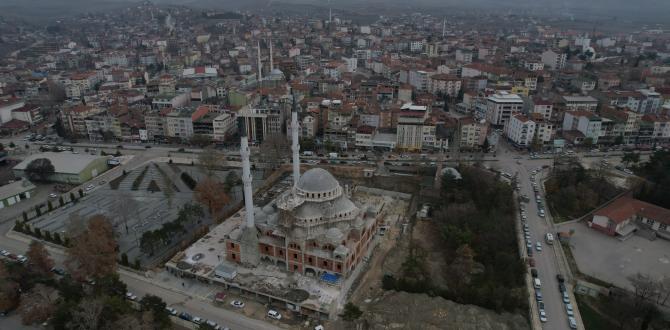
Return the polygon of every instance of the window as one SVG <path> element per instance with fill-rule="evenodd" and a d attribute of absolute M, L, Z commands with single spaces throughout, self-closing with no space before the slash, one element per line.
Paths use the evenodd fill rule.
<path fill-rule="evenodd" d="M 265 251 L 268 252 L 269 252 L 269 247 L 267 246 L 265 246 Z"/>
<path fill-rule="evenodd" d="M 297 259 L 298 257 L 297 253 L 294 253 L 293 257 L 295 258 L 293 259 Z"/>
<path fill-rule="evenodd" d="M 648 225 L 653 226 L 655 222 L 654 220 L 650 219 L 646 219 L 647 224 L 650 224 Z"/>
<path fill-rule="evenodd" d="M 313 261 L 311 257 L 308 257 L 308 262 L 310 263 L 314 262 Z"/>
<path fill-rule="evenodd" d="M 665 224 L 661 223 L 659 226 L 659 230 L 663 230 L 667 231 L 667 224 Z"/>
<path fill-rule="evenodd" d="M 235 246 L 235 244 L 234 243 L 230 243 L 230 248 L 234 248 Z"/>

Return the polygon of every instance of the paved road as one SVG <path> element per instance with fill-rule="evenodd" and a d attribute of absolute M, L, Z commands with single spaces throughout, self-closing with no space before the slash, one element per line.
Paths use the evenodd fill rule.
<path fill-rule="evenodd" d="M 227 326 L 233 329 L 250 330 L 274 330 L 280 328 L 261 320 L 252 319 L 235 312 L 217 307 L 199 297 L 180 292 L 174 289 L 169 289 L 157 283 L 156 284 L 154 279 L 144 278 L 134 273 L 121 270 L 120 275 L 121 280 L 128 286 L 128 290 L 132 292 L 139 297 L 149 294 L 155 295 L 160 297 L 169 305 L 180 311 L 184 311 L 194 316 L 198 316 L 202 318 L 213 320 L 222 325 Z M 5 236 L 6 231 L 10 225 L 4 223 L 0 228 L 2 231 L 2 237 L 0 240 L 0 249 L 4 249 L 16 254 L 24 254 L 28 247 L 28 241 Z M 54 248 L 49 246 L 48 249 L 57 266 L 62 267 L 65 259 L 65 255 L 61 249 Z M 0 319 L 0 330 L 9 324 L 3 323 L 3 319 Z"/>

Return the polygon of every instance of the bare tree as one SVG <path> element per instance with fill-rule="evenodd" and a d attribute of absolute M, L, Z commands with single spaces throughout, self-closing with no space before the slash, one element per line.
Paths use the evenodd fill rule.
<path fill-rule="evenodd" d="M 122 221 L 127 235 L 129 234 L 128 221 L 134 218 L 139 218 L 138 212 L 139 208 L 138 203 L 130 195 L 123 193 L 117 194 L 117 200 L 115 209 L 113 211 L 118 218 Z"/>
<path fill-rule="evenodd" d="M 643 302 L 657 294 L 657 283 L 651 279 L 649 275 L 639 273 L 627 277 L 635 291 L 636 301 L 636 306 Z"/>
<path fill-rule="evenodd" d="M 657 299 L 657 303 L 664 306 L 670 297 L 670 277 L 665 277 L 659 281 L 657 285 L 659 293 Z"/>
<path fill-rule="evenodd" d="M 163 178 L 165 187 L 163 191 L 164 194 L 167 200 L 169 210 L 170 209 L 172 209 L 175 193 L 175 191 L 172 180 L 165 175 Z"/>
<path fill-rule="evenodd" d="M 66 227 L 67 233 L 69 237 L 76 237 L 82 234 L 86 229 L 86 222 L 85 218 L 80 215 L 78 211 L 76 212 L 72 212 L 68 215 L 68 219 Z"/>
<path fill-rule="evenodd" d="M 274 169 L 276 167 L 282 163 L 282 159 L 287 157 L 290 153 L 289 146 L 288 142 L 285 136 L 281 134 L 274 134 L 266 136 L 260 146 L 260 155 L 261 161 L 271 164 Z"/>
<path fill-rule="evenodd" d="M 224 155 L 218 150 L 213 147 L 207 147 L 200 152 L 198 156 L 198 162 L 199 166 L 205 175 L 209 177 L 213 176 L 215 170 L 221 167 L 224 160 Z"/>
<path fill-rule="evenodd" d="M 19 286 L 16 282 L 11 279 L 9 274 L 4 263 L 0 262 L 0 311 L 10 310 L 17 306 L 19 302 Z"/>
<path fill-rule="evenodd" d="M 57 290 L 40 283 L 38 283 L 29 291 L 21 296 L 19 311 L 23 324 L 27 325 L 44 322 L 52 315 L 56 308 L 56 301 L 58 298 L 58 294 Z"/>
<path fill-rule="evenodd" d="M 32 241 L 26 254 L 30 262 L 28 266 L 31 271 L 38 275 L 42 277 L 52 277 L 53 273 L 50 271 L 54 266 L 54 261 L 50 256 L 48 252 L 42 243 L 37 241 Z"/>
<path fill-rule="evenodd" d="M 101 315 L 104 308 L 104 304 L 100 299 L 92 298 L 86 298 L 80 302 L 76 309 L 72 313 L 72 317 L 70 321 L 67 325 L 67 329 L 78 330 L 98 329 L 100 324 Z"/>
<path fill-rule="evenodd" d="M 89 221 L 87 229 L 84 233 L 74 238 L 72 247 L 67 250 L 66 266 L 74 278 L 81 280 L 95 278 L 100 278 L 116 271 L 116 253 L 117 243 L 114 237 L 114 232 L 110 221 L 105 217 L 101 215 L 94 215 Z"/>
<path fill-rule="evenodd" d="M 217 220 L 220 213 L 230 202 L 230 198 L 226 191 L 225 185 L 211 178 L 206 178 L 198 183 L 195 189 L 195 194 L 196 200 L 207 208 L 214 220 Z"/>

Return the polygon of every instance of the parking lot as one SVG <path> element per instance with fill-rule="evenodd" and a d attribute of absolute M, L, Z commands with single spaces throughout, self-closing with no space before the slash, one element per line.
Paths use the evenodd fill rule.
<path fill-rule="evenodd" d="M 570 247 L 580 272 L 615 285 L 619 287 L 632 289 L 626 277 L 638 273 L 647 274 L 656 279 L 670 276 L 670 242 L 659 238 L 654 241 L 650 241 L 643 237 L 635 235 L 624 241 L 603 234 L 587 227 L 585 223 L 578 222 L 565 224 L 557 226 L 557 230 L 567 232 L 574 228 L 574 234 L 570 240 Z"/>

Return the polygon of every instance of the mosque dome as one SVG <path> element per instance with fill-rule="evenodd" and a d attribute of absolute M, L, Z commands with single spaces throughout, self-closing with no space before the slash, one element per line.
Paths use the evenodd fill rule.
<path fill-rule="evenodd" d="M 336 228 L 331 228 L 327 230 L 325 235 L 328 242 L 333 244 L 342 241 L 343 235 L 342 231 L 340 229 Z"/>
<path fill-rule="evenodd" d="M 298 184 L 298 189 L 299 189 L 305 192 L 316 193 L 323 193 L 332 191 L 338 189 L 339 185 L 338 181 L 327 171 L 321 168 L 314 168 L 307 171 L 301 175 Z"/>

